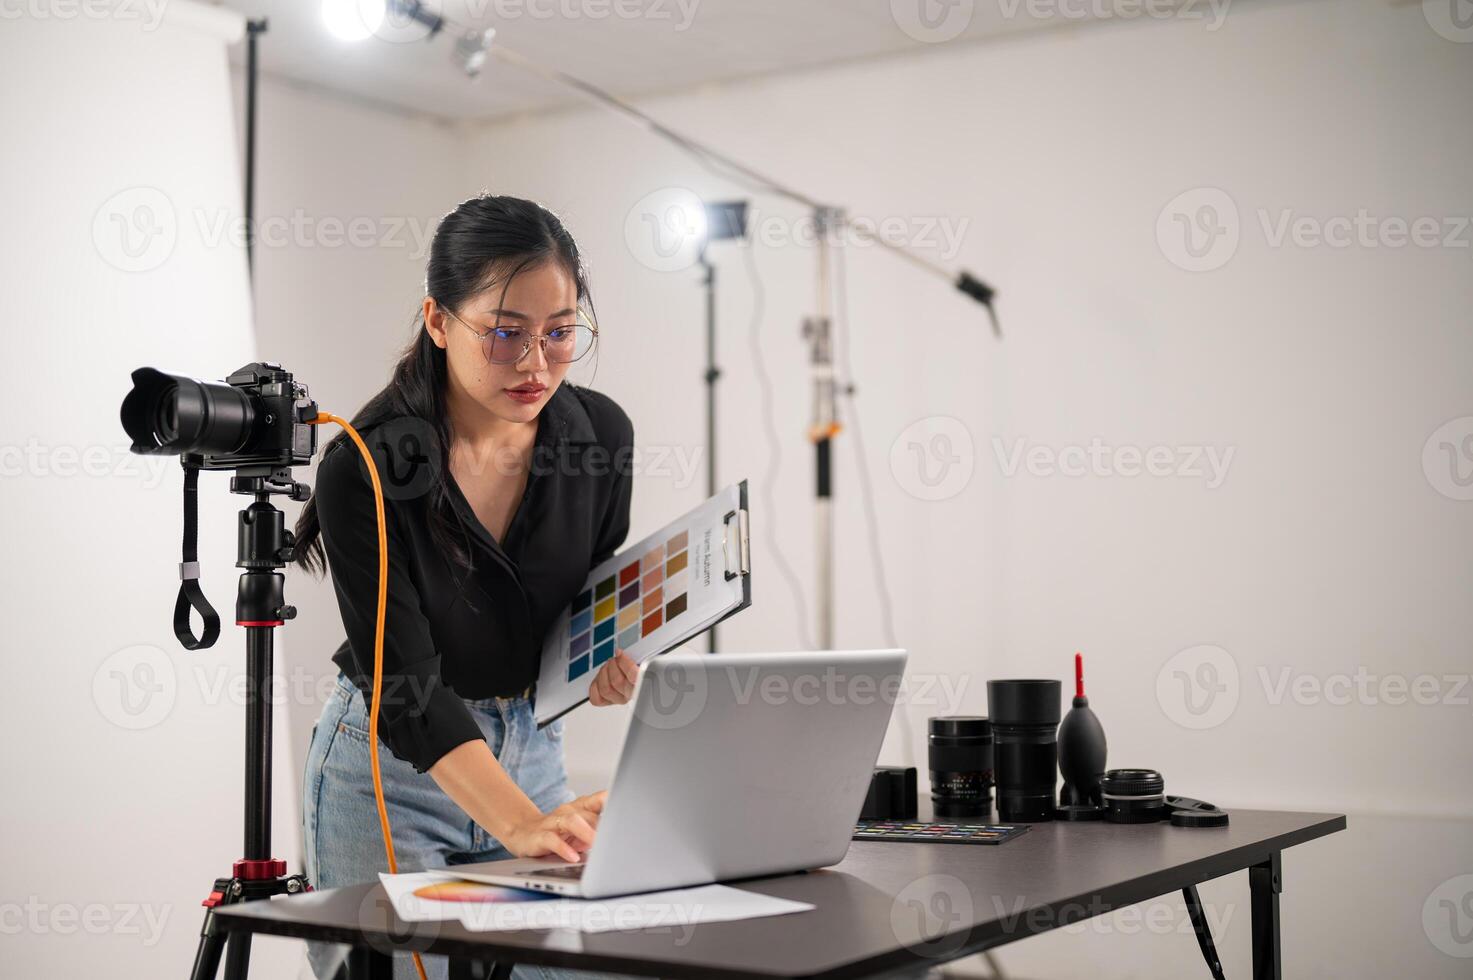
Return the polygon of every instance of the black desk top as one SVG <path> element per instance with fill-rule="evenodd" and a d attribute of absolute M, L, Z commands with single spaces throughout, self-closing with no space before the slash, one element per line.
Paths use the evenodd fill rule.
<path fill-rule="evenodd" d="M 1230 827 L 1213 829 L 1176 828 L 1167 824 L 1041 823 L 1016 840 L 993 846 L 855 841 L 841 864 L 822 871 L 746 881 L 739 887 L 816 905 L 812 912 L 673 929 L 589 934 L 566 931 L 470 932 L 457 921 L 405 924 L 396 917 L 380 884 L 371 884 L 230 906 L 216 910 L 221 928 L 323 940 L 366 943 L 378 949 L 458 954 L 584 969 L 670 977 L 859 977 L 956 958 L 1158 896 L 1258 864 L 1275 852 L 1346 828 L 1342 815 L 1232 810 Z"/>

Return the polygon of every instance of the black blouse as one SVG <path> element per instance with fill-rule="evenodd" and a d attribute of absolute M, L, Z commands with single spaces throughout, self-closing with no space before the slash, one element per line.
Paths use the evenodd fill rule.
<path fill-rule="evenodd" d="M 473 566 L 470 572 L 456 566 L 435 542 L 430 530 L 431 491 L 439 461 L 432 427 L 417 418 L 392 418 L 359 431 L 375 459 L 385 497 L 389 571 L 379 736 L 395 755 L 424 772 L 452 748 L 483 736 L 462 699 L 517 696 L 537 679 L 543 640 L 553 621 L 582 586 L 590 569 L 612 555 L 628 535 L 631 496 L 632 424 L 620 407 L 606 395 L 563 383 L 540 412 L 526 489 L 501 542 L 487 532 L 454 480 L 446 474 L 452 523 Z M 324 454 L 317 471 L 315 493 L 325 551 L 347 636 L 332 659 L 367 698 L 371 695 L 378 560 L 374 499 L 366 467 L 353 444 L 343 442 Z"/>

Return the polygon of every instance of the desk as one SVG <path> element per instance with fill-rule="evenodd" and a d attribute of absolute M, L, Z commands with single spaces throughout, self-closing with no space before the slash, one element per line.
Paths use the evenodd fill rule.
<path fill-rule="evenodd" d="M 396 917 L 380 884 L 362 885 L 217 909 L 218 926 L 226 930 L 351 943 L 357 948 L 349 961 L 356 980 L 389 977 L 389 950 L 415 950 L 487 963 L 527 963 L 670 978 L 852 978 L 897 975 L 976 953 L 1241 870 L 1249 871 L 1254 978 L 1281 978 L 1279 903 L 1282 850 L 1345 829 L 1344 815 L 1234 810 L 1228 828 L 1181 829 L 1166 824 L 1040 823 L 1019 839 L 997 846 L 854 842 L 843 862 L 827 870 L 746 881 L 740 887 L 815 905 L 813 912 L 668 930 L 574 934 L 562 931 L 470 932 L 456 922 L 406 924 Z"/>

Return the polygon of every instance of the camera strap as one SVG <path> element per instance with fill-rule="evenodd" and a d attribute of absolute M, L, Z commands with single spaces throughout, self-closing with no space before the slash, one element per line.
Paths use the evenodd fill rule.
<path fill-rule="evenodd" d="M 182 560 L 179 566 L 181 584 L 175 606 L 173 626 L 175 634 L 184 648 L 190 650 L 205 649 L 214 645 L 220 633 L 220 620 L 216 611 L 205 597 L 199 584 L 199 565 L 197 551 L 197 489 L 199 469 L 184 463 L 184 510 Z M 190 623 L 190 608 L 199 612 L 204 626 L 201 636 L 195 638 Z"/>

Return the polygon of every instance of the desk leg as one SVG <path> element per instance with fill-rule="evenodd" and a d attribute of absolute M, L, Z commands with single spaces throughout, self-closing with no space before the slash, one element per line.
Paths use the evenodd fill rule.
<path fill-rule="evenodd" d="M 448 970 L 449 980 L 509 980 L 513 966 L 511 962 L 485 962 L 451 955 L 448 959 Z"/>
<path fill-rule="evenodd" d="M 391 955 L 365 945 L 355 945 L 350 948 L 346 964 L 348 980 L 393 980 L 393 961 Z"/>
<path fill-rule="evenodd" d="M 1254 980 L 1282 980 L 1280 923 L 1280 894 L 1282 890 L 1281 852 L 1275 850 L 1268 861 L 1249 867 L 1252 928 L 1253 971 Z"/>

